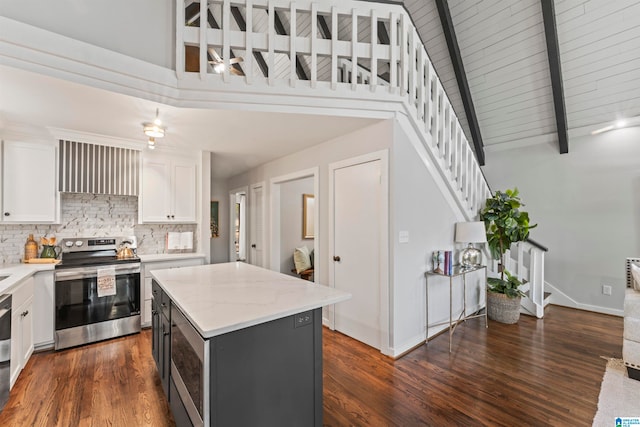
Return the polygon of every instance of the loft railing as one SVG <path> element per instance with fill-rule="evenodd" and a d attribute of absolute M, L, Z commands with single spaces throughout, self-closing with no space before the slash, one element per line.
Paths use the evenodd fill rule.
<path fill-rule="evenodd" d="M 482 204 L 491 193 L 449 100 L 406 10 L 400 5 L 345 0 L 325 1 L 247 0 L 214 0 L 204 1 L 178 0 L 176 16 L 176 69 L 179 80 L 193 86 L 226 83 L 231 88 L 250 87 L 252 91 L 275 95 L 294 93 L 333 99 L 337 108 L 341 107 L 340 100 L 382 101 L 386 108 L 394 101 L 398 112 L 406 114 L 467 218 L 475 218 Z M 232 57 L 244 59 L 232 69 Z M 361 76 L 345 82 L 343 76 Z M 195 52 L 198 58 L 189 57 L 189 52 Z"/>
<path fill-rule="evenodd" d="M 491 192 L 457 117 L 406 10 L 401 5 L 344 0 L 311 1 L 265 0 L 212 0 L 204 1 L 178 0 L 176 16 L 176 70 L 179 81 L 193 89 L 226 84 L 227 89 L 269 95 L 296 95 L 317 97 L 327 105 L 341 107 L 343 101 L 365 101 L 368 109 L 373 105 L 395 106 L 395 111 L 406 115 L 467 219 L 474 219 Z M 523 307 L 532 314 L 542 318 L 545 303 L 544 282 L 544 247 L 524 241 L 508 257 L 508 269 L 527 282 L 528 297 L 523 300 Z M 497 275 L 497 266 L 490 263 L 489 270 Z"/>

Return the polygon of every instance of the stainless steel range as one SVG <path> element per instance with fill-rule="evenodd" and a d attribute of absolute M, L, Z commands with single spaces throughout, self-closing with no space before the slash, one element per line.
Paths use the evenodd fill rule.
<path fill-rule="evenodd" d="M 57 350 L 115 337 L 139 332 L 141 328 L 140 309 L 140 260 L 137 255 L 137 242 L 135 236 L 126 237 L 84 238 L 62 239 L 61 263 L 55 266 L 55 334 L 54 343 Z"/>

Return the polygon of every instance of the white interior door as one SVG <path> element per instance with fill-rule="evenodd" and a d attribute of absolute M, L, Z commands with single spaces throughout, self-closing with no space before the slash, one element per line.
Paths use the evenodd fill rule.
<path fill-rule="evenodd" d="M 335 329 L 362 342 L 379 349 L 381 344 L 380 319 L 380 250 L 382 197 L 381 178 L 381 159 L 335 169 L 333 173 L 334 213 L 334 236 L 333 261 L 334 287 L 352 293 L 352 299 L 335 305 Z"/>
<path fill-rule="evenodd" d="M 264 194 L 263 190 L 264 186 L 261 184 L 251 186 L 250 197 L 250 207 L 249 211 L 250 221 L 250 251 L 249 262 L 254 265 L 261 267 L 264 267 L 264 213 Z"/>

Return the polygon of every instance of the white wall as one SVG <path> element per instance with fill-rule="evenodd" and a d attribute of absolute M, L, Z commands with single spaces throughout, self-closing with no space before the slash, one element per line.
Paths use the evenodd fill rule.
<path fill-rule="evenodd" d="M 397 355 L 424 341 L 427 335 L 426 326 L 426 280 L 425 273 L 433 268 L 431 258 L 434 250 L 454 250 L 454 226 L 456 221 L 462 221 L 462 214 L 447 201 L 423 162 L 417 155 L 409 137 L 400 126 L 395 126 L 391 171 L 391 229 L 393 298 L 393 348 Z M 429 276 L 429 300 L 428 315 L 430 324 L 447 321 L 449 317 L 449 280 L 443 277 Z M 481 298 L 485 301 L 480 279 L 484 279 L 484 272 L 470 274 L 467 278 L 467 299 L 468 313 L 476 310 Z M 457 277 L 453 287 L 453 311 L 457 318 L 462 306 L 462 281 Z M 399 241 L 399 232 L 409 232 L 409 241 L 403 244 Z M 442 330 L 441 326 L 430 328 L 430 336 Z"/>
<path fill-rule="evenodd" d="M 389 345 L 394 356 L 398 355 L 424 341 L 427 335 L 426 326 L 426 293 L 425 272 L 431 269 L 431 254 L 436 249 L 454 249 L 454 223 L 463 217 L 453 202 L 443 194 L 424 162 L 416 152 L 413 144 L 421 144 L 410 139 L 397 121 L 388 120 L 264 165 L 249 172 L 232 178 L 227 184 L 229 188 L 237 188 L 254 182 L 263 181 L 315 167 L 319 168 L 319 192 L 316 197 L 320 212 L 317 224 L 319 231 L 319 253 L 316 257 L 316 274 L 320 274 L 319 283 L 328 284 L 329 260 L 331 256 L 328 246 L 328 165 L 333 162 L 384 149 L 391 149 L 390 174 L 390 253 L 390 305 L 391 333 Z M 431 323 L 448 320 L 449 308 L 449 279 L 433 277 L 429 282 L 430 291 L 429 318 Z M 484 296 L 480 282 L 485 273 L 474 273 L 467 280 L 467 303 L 472 312 Z M 456 281 L 454 292 L 454 314 L 460 311 L 462 304 L 461 283 Z M 398 243 L 399 231 L 409 231 L 409 243 Z M 430 329 L 429 336 L 441 330 L 441 326 Z M 270 219 L 265 217 L 265 224 L 270 224 Z M 264 195 L 270 201 L 270 193 Z M 268 243 L 264 249 L 270 250 Z"/>
<path fill-rule="evenodd" d="M 211 177 L 211 200 L 218 201 L 218 222 L 219 237 L 210 239 L 211 263 L 220 263 L 229 262 L 229 247 L 230 243 L 229 228 L 229 191 L 226 185 L 226 180 L 217 180 Z"/>
<path fill-rule="evenodd" d="M 294 268 L 293 257 L 294 248 L 305 246 L 311 251 L 314 249 L 314 239 L 302 239 L 303 194 L 314 194 L 314 181 L 313 177 L 308 177 L 282 183 L 280 186 L 280 272 L 289 275 L 296 275 L 290 271 Z"/>
<path fill-rule="evenodd" d="M 0 0 L 0 14 L 9 18 L 133 57 L 168 68 L 173 68 L 175 44 L 174 2 L 170 0 L 93 0 L 89 1 L 79 0 L 60 0 L 56 1 L 40 0 Z"/>
<path fill-rule="evenodd" d="M 328 183 L 328 167 L 330 163 L 390 147 L 393 136 L 393 120 L 385 120 L 373 125 L 268 163 L 237 176 L 230 178 L 227 183 L 227 188 L 237 188 L 250 185 L 257 182 L 270 182 L 271 178 L 278 177 L 315 167 L 319 167 L 319 192 L 316 196 L 315 201 L 318 206 L 319 214 L 315 224 L 319 249 L 315 259 L 316 263 L 314 274 L 316 282 L 328 284 L 329 261 L 330 257 L 328 246 L 328 196 L 329 192 Z M 267 205 L 264 221 L 265 226 L 270 227 L 271 221 L 271 212 L 270 203 L 271 197 L 269 185 L 266 185 L 264 195 Z M 265 250 L 265 259 L 271 259 L 270 247 L 271 231 L 266 235 Z"/>
<path fill-rule="evenodd" d="M 621 314 L 625 283 L 624 261 L 627 256 L 640 256 L 640 127 L 617 130 L 594 136 L 569 137 L 569 154 L 559 155 L 557 145 L 537 145 L 519 149 L 487 153 L 487 165 L 484 170 L 493 191 L 517 186 L 532 220 L 540 225 L 530 233 L 533 239 L 548 247 L 549 251 L 545 256 L 545 280 L 572 299 L 550 297 L 552 302 L 606 313 Z M 613 286 L 613 296 L 604 296 L 601 287 L 605 284 Z"/>

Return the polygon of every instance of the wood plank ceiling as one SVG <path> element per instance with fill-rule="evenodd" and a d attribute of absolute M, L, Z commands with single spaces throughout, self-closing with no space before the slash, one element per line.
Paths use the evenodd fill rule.
<path fill-rule="evenodd" d="M 448 5 L 484 144 L 488 150 L 508 148 L 538 143 L 559 144 L 541 0 L 449 0 Z M 568 131 L 610 124 L 617 119 L 640 116 L 640 0 L 554 0 L 564 101 L 565 100 Z M 410 13 L 438 73 L 469 140 L 471 136 L 436 7 L 436 0 L 402 0 Z"/>
<path fill-rule="evenodd" d="M 640 117 L 640 0 L 401 0 L 409 12 L 469 141 L 482 144 L 490 151 L 539 143 L 555 144 L 560 152 L 568 152 L 567 130 L 602 127 L 620 118 Z M 473 107 L 467 117 L 459 83 L 456 76 L 437 4 L 446 5 L 464 70 Z M 254 52 L 253 67 L 259 67 L 262 75 L 272 74 L 278 78 L 288 78 L 292 71 L 291 60 L 286 54 L 276 53 L 272 70 L 267 70 L 264 52 Z M 266 31 L 268 18 L 267 9 L 257 7 L 253 9 L 252 24 L 254 31 Z M 290 25 L 289 10 L 276 10 L 274 18 L 280 34 L 285 34 Z M 308 80 L 309 59 L 299 55 L 296 59 L 295 77 Z M 297 34 L 307 34 L 311 31 L 310 14 L 299 13 L 296 20 Z M 229 23 L 235 30 L 245 26 L 245 8 L 239 8 Z M 319 58 L 318 79 L 329 79 L 330 65 L 327 58 Z M 331 27 L 330 16 L 322 16 L 318 25 L 319 37 L 327 37 Z M 340 39 L 349 40 L 351 29 L 346 19 L 338 21 L 337 28 Z M 359 39 L 369 37 L 369 20 L 364 17 L 358 23 Z M 211 9 L 216 19 L 221 19 L 222 10 L 219 3 L 213 3 Z M 379 64 L 378 75 L 385 79 L 385 64 Z M 382 34 L 378 34 L 379 42 L 386 43 L 384 23 Z M 480 160 L 484 158 L 481 146 L 476 148 Z M 235 55 L 247 58 L 247 52 L 237 51 Z M 551 41 L 557 34 L 557 43 L 546 43 L 549 35 Z M 370 68 L 370 64 L 362 63 L 361 67 Z M 543 18 L 543 4 L 547 13 Z"/>

